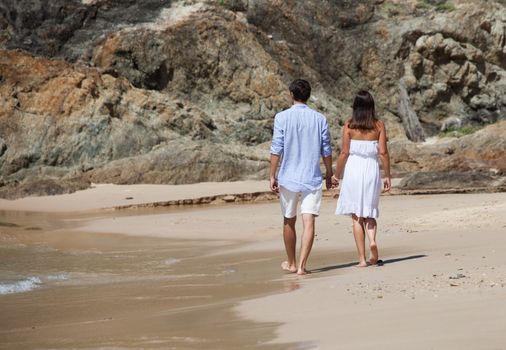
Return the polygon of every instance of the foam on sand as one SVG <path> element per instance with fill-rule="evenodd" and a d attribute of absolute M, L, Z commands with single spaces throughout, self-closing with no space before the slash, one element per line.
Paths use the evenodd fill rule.
<path fill-rule="evenodd" d="M 4 295 L 9 294 L 26 292 L 30 291 L 40 286 L 42 282 L 40 278 L 33 276 L 26 278 L 26 279 L 14 282 L 8 283 L 0 283 L 0 295 Z"/>

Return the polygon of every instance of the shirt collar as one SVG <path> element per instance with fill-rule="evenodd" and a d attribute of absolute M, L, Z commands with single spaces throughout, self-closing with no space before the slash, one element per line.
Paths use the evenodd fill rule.
<path fill-rule="evenodd" d="M 296 104 L 292 105 L 292 108 L 307 108 L 309 107 L 305 104 Z"/>

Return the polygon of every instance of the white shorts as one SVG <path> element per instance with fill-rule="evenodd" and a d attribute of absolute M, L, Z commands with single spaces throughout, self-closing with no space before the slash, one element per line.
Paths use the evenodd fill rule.
<path fill-rule="evenodd" d="M 317 189 L 313 191 L 301 192 L 293 192 L 281 186 L 279 191 L 280 195 L 280 200 L 282 215 L 286 218 L 294 218 L 297 214 L 297 207 L 299 195 L 301 199 L 301 214 L 312 214 L 318 217 L 320 209 L 322 194 L 322 188 Z"/>

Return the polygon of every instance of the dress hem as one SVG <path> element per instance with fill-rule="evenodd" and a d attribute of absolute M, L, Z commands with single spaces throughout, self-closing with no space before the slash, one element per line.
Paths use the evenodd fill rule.
<path fill-rule="evenodd" d="M 354 214 L 355 215 L 359 217 L 368 218 L 375 218 L 375 219 L 379 217 L 379 209 L 377 208 L 364 207 L 360 208 L 361 207 L 357 205 L 353 205 L 347 204 L 349 205 L 340 205 L 336 208 L 335 215 L 345 215 L 350 216 Z"/>

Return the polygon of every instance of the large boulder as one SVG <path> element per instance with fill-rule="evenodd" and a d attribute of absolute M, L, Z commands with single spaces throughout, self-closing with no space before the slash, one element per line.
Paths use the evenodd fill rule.
<path fill-rule="evenodd" d="M 437 140 L 432 140 L 419 144 L 407 141 L 395 141 L 390 143 L 390 152 L 393 168 L 402 173 L 438 171 L 436 172 L 461 171 L 465 172 L 480 170 L 498 175 L 506 175 L 506 140 L 504 136 L 506 132 L 506 121 L 502 121 L 486 127 L 474 133 L 458 138 L 444 138 Z"/>
<path fill-rule="evenodd" d="M 1 140 L 0 168 L 3 186 L 31 183 L 36 179 L 62 179 L 62 189 L 67 184 L 70 189 L 78 188 L 71 179 L 81 178 L 87 181 L 119 183 L 189 183 L 203 181 L 227 181 L 249 176 L 253 178 L 266 175 L 267 161 L 259 152 L 260 148 L 252 149 L 246 145 L 229 143 L 214 146 L 214 141 L 218 139 L 215 122 L 208 114 L 193 105 L 185 105 L 156 91 L 136 89 L 124 78 L 116 78 L 108 74 L 101 74 L 95 68 L 74 67 L 64 62 L 32 57 L 28 55 L 11 51 L 2 51 L 0 58 L 0 75 L 4 78 L 0 88 L 1 96 L 6 96 L 3 107 L 0 111 Z M 19 189 L 22 194 L 38 194 L 27 185 Z M 50 186 L 45 186 L 49 193 L 60 193 L 61 189 L 49 190 Z"/>
<path fill-rule="evenodd" d="M 399 184 L 399 188 L 403 190 L 444 190 L 449 189 L 454 190 L 492 188 L 497 188 L 506 186 L 506 177 L 500 177 L 490 174 L 472 171 L 466 172 L 449 171 L 447 172 L 418 172 L 411 174 L 403 179 Z"/>
<path fill-rule="evenodd" d="M 36 179 L 61 182 L 63 190 L 45 186 L 47 192 L 71 190 L 90 182 L 136 183 L 183 183 L 265 178 L 268 167 L 268 150 L 274 115 L 289 106 L 288 84 L 295 78 L 304 77 L 313 83 L 313 92 L 309 105 L 327 115 L 334 149 L 339 152 L 343 124 L 350 116 L 353 97 L 358 89 L 367 88 L 374 93 L 378 115 L 387 125 L 394 172 L 398 174 L 421 171 L 466 171 L 473 169 L 504 171 L 504 118 L 506 113 L 505 6 L 501 1 L 472 0 L 446 1 L 384 0 L 336 1 L 154 0 L 0 0 L 0 182 L 12 196 L 16 187 L 30 188 Z M 478 129 L 474 134 L 452 139 L 440 138 L 440 132 L 460 132 Z"/>

